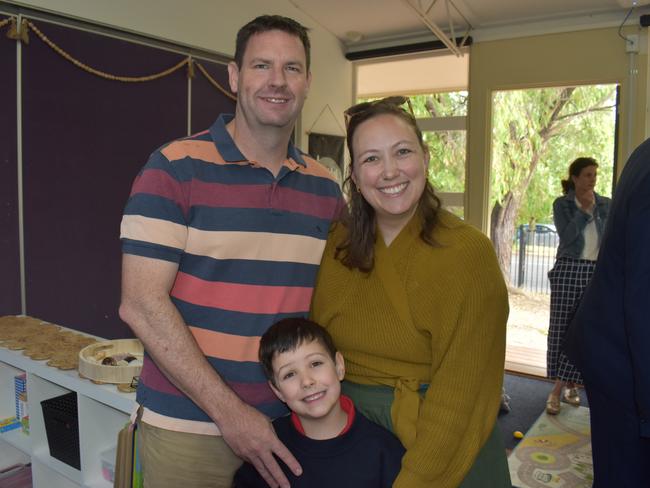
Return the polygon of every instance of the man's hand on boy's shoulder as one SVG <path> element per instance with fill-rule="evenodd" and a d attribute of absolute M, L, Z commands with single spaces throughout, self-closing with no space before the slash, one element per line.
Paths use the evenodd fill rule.
<path fill-rule="evenodd" d="M 291 453 L 278 438 L 268 418 L 248 405 L 242 403 L 243 407 L 231 413 L 225 421 L 220 424 L 220 429 L 224 439 L 236 455 L 253 465 L 260 475 L 270 487 L 290 488 L 290 484 L 274 456 L 278 457 L 298 477 L 302 472 L 300 465 Z"/>

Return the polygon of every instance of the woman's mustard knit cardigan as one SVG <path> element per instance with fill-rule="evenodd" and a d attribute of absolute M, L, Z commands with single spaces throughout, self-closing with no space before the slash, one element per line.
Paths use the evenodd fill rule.
<path fill-rule="evenodd" d="M 400 473 L 394 485 L 398 488 L 457 487 L 471 467 L 479 451 L 494 427 L 499 404 L 504 369 L 505 335 L 508 312 L 507 290 L 490 241 L 480 232 L 442 209 L 433 235 L 437 245 L 433 247 L 421 241 L 419 219 L 414 217 L 387 249 L 380 235 L 377 240 L 374 269 L 368 274 L 347 268 L 334 258 L 335 248 L 347 231 L 338 224 L 330 235 L 321 266 L 312 305 L 312 318 L 328 329 L 346 361 L 346 380 L 358 383 L 404 387 L 409 381 L 429 385 L 425 398 L 414 415 L 414 433 L 398 428 L 393 417 L 396 433 L 407 448 Z"/>

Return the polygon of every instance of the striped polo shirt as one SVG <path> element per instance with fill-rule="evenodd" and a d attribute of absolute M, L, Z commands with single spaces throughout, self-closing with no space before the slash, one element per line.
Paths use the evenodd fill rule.
<path fill-rule="evenodd" d="M 318 268 L 331 222 L 341 210 L 343 203 L 339 187 L 327 169 L 289 144 L 287 157 L 277 177 L 259 164 L 247 160 L 236 147 L 225 126 L 233 117 L 222 115 L 209 130 L 169 143 L 154 153 L 136 178 L 122 218 L 121 235 L 123 253 L 177 262 L 178 271 L 170 296 L 209 362 L 240 398 L 272 419 L 288 412 L 271 391 L 258 361 L 259 338 L 271 325 L 282 318 L 307 315 Z M 143 421 L 158 427 L 185 432 L 219 434 L 212 420 L 166 378 L 146 353 L 136 400 L 144 407 Z"/>

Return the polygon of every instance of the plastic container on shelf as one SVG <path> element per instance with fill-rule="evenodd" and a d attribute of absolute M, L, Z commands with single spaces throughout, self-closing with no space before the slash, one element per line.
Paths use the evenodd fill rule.
<path fill-rule="evenodd" d="M 77 396 L 76 392 L 71 392 L 63 395 L 48 399 L 41 402 L 46 433 L 49 448 L 51 456 L 79 470 L 80 468 L 80 458 L 79 435 L 77 407 Z"/>
<path fill-rule="evenodd" d="M 102 475 L 105 480 L 110 482 L 114 481 L 116 458 L 116 452 L 117 448 L 113 447 L 100 453 L 100 457 L 102 470 Z"/>

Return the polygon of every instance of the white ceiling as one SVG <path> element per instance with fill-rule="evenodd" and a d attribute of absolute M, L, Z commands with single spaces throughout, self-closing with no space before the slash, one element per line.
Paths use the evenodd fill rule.
<path fill-rule="evenodd" d="M 304 13 L 314 22 L 329 31 L 341 41 L 346 51 L 351 52 L 437 39 L 408 4 L 409 2 L 427 13 L 426 17 L 446 32 L 450 32 L 448 19 L 452 19 L 456 36 L 463 36 L 468 22 L 471 27 L 469 34 L 476 40 L 484 40 L 574 29 L 620 25 L 634 2 L 636 7 L 625 25 L 638 25 L 638 15 L 650 13 L 650 0 L 287 0 Z"/>

